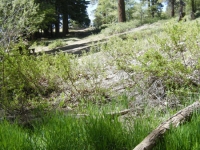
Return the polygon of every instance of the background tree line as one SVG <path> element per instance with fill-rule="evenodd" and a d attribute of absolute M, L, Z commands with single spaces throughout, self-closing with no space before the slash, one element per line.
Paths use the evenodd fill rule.
<path fill-rule="evenodd" d="M 193 13 L 197 18 L 200 14 L 200 1 L 196 0 L 109 0 L 111 1 L 103 0 L 92 0 L 92 3 L 97 3 L 97 8 L 94 12 L 95 14 L 94 25 L 99 27 L 100 26 L 104 24 L 110 24 L 118 22 L 118 21 L 121 22 L 133 20 L 138 20 L 145 23 L 146 22 L 151 22 L 152 20 L 156 20 L 173 17 L 180 15 L 180 10 L 181 4 L 185 3 L 184 4 L 184 10 L 182 10 L 188 14 Z M 121 11 L 122 13 L 124 8 L 125 10 L 124 17 L 122 14 L 120 17 Z M 164 13 L 164 10 L 163 12 L 164 4 L 166 9 Z M 124 19 L 121 18 L 123 17 Z"/>
<path fill-rule="evenodd" d="M 43 35 L 45 37 L 56 37 L 65 36 L 69 31 L 69 25 L 72 24 L 76 24 L 81 27 L 85 27 L 89 26 L 90 22 L 90 20 L 87 13 L 87 6 L 89 3 L 89 1 L 83 0 L 34 0 L 35 3 L 39 5 L 37 12 L 40 17 L 42 17 L 42 21 L 38 25 L 38 29 L 42 30 L 44 32 Z M 39 30 L 33 34 L 32 38 L 38 38 L 40 34 Z M 53 30 L 54 31 L 56 32 L 54 34 Z"/>
<path fill-rule="evenodd" d="M 197 18 L 200 14 L 200 0 L 108 0 L 93 0 L 89 1 L 85 0 L 33 0 L 33 4 L 37 5 L 37 9 L 34 9 L 35 14 L 29 20 L 32 18 L 33 21 L 26 25 L 26 27 L 33 27 L 31 33 L 31 39 L 36 39 L 40 37 L 42 30 L 43 37 L 61 37 L 66 35 L 69 31 L 69 26 L 89 27 L 90 23 L 90 20 L 87 13 L 87 8 L 89 4 L 97 4 L 97 7 L 93 13 L 95 17 L 94 24 L 96 27 L 100 27 L 102 25 L 128 21 L 134 20 L 132 21 L 138 20 L 142 23 L 146 23 L 157 20 L 172 17 L 178 16 L 180 11 L 180 4 L 185 3 L 184 11 L 188 14 L 192 12 Z M 13 7 L 12 4 L 14 1 L 3 0 L 1 3 L 6 3 L 11 5 L 8 7 Z M 167 10 L 163 13 L 164 4 Z M 0 12 L 4 12 L 5 8 L 2 7 Z M 29 0 L 24 0 L 20 3 L 27 2 Z M 9 11 L 5 13 L 9 15 Z"/>

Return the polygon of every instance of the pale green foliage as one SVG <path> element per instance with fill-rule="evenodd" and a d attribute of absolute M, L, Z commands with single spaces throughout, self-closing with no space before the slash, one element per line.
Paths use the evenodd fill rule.
<path fill-rule="evenodd" d="M 28 51 L 27 50 L 27 43 L 22 40 L 19 40 L 19 37 L 23 35 L 27 36 L 28 35 L 36 30 L 37 30 L 37 25 L 41 20 L 41 16 L 38 16 L 37 13 L 38 6 L 34 2 L 34 0 L 3 0 L 0 4 L 0 38 L 1 36 L 0 43 L 0 64 L 1 68 L 0 73 L 1 74 L 0 79 L 1 100 L 2 106 L 4 102 L 4 104 L 8 106 L 12 106 L 11 101 L 16 100 L 14 105 L 20 103 L 17 107 L 21 105 L 21 106 L 25 104 L 29 99 L 27 96 L 27 92 L 32 94 L 36 92 L 33 91 L 37 91 L 44 94 L 46 90 L 43 91 L 40 87 L 39 83 L 38 83 L 41 78 L 37 64 L 34 58 L 29 58 L 27 55 Z M 25 56 L 20 55 L 19 52 L 20 50 Z"/>
<path fill-rule="evenodd" d="M 138 21 L 129 21 L 131 22 L 122 23 L 112 24 L 107 27 L 107 28 L 102 30 L 101 33 L 105 34 L 106 35 L 111 35 L 124 32 L 128 31 L 135 28 L 136 27 L 140 25 L 140 22 Z"/>
<path fill-rule="evenodd" d="M 0 46 L 7 47 L 9 43 L 16 40 L 16 37 L 20 36 L 20 34 L 28 34 L 33 32 L 37 29 L 36 27 L 38 22 L 40 22 L 41 18 L 39 17 L 37 17 L 37 7 L 38 7 L 34 2 L 34 0 L 14 0 L 10 1 L 6 0 L 2 0 L 0 4 L 0 27 L 1 31 L 0 33 L 0 37 L 3 37 L 0 42 Z"/>
<path fill-rule="evenodd" d="M 29 100 L 37 100 L 38 97 L 47 96 L 53 92 L 59 90 L 59 84 L 56 82 L 61 78 L 67 80 L 69 77 L 69 72 L 71 72 L 71 63 L 70 61 L 71 57 L 67 55 L 63 54 L 55 55 L 56 56 L 47 55 L 43 54 L 42 56 L 36 56 L 38 57 L 28 55 L 26 49 L 24 49 L 22 45 L 23 55 L 20 55 L 18 51 L 17 52 L 18 47 L 17 46 L 12 49 L 12 54 L 4 54 L 4 60 L 1 65 L 2 65 L 1 75 L 0 79 L 1 93 L 1 103 L 6 107 L 13 107 L 21 109 L 29 103 Z"/>
<path fill-rule="evenodd" d="M 63 46 L 66 44 L 62 41 L 64 40 L 56 40 L 54 41 L 51 43 L 50 43 L 48 47 L 50 48 L 48 49 L 52 49 Z"/>
<path fill-rule="evenodd" d="M 94 22 L 95 26 L 99 27 L 100 26 L 104 24 L 110 24 L 114 22 L 117 22 L 118 18 L 117 13 L 117 2 L 114 0 L 110 1 L 104 0 L 99 0 L 97 8 L 95 12 L 95 18 Z"/>
<path fill-rule="evenodd" d="M 175 23 L 171 21 L 163 27 L 165 28 L 146 30 L 134 33 L 134 35 L 127 36 L 126 40 L 115 38 L 108 43 L 106 48 L 113 57 L 117 64 L 120 69 L 124 70 L 130 74 L 134 73 L 132 77 L 135 82 L 141 82 L 138 79 L 135 81 L 137 74 L 140 75 L 140 80 L 145 83 L 147 87 L 151 84 L 150 79 L 158 80 L 163 82 L 166 89 L 172 92 L 186 90 L 193 91 L 193 92 L 197 90 L 196 86 L 197 86 L 194 80 L 196 77 L 195 71 L 199 71 L 199 50 L 200 48 L 198 42 L 200 38 L 198 33 L 199 33 L 199 22 L 179 23 Z M 136 37 L 136 41 L 134 40 Z"/>

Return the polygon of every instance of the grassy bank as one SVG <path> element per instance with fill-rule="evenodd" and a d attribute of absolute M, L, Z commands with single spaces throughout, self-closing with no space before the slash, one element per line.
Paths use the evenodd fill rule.
<path fill-rule="evenodd" d="M 57 150 L 67 149 L 72 150 L 103 150 L 128 150 L 132 149 L 146 137 L 159 123 L 158 118 L 154 118 L 153 113 L 147 117 L 143 117 L 131 118 L 120 121 L 119 118 L 115 117 L 106 116 L 101 114 L 90 114 L 90 116 L 84 117 L 68 116 L 58 113 L 60 114 L 52 114 L 46 117 L 39 121 L 33 123 L 29 126 L 21 126 L 16 123 L 11 124 L 6 121 L 2 121 L 0 124 L 0 150 L 14 149 L 18 150 L 27 149 L 52 150 L 52 149 Z M 174 149 L 179 150 L 195 150 L 200 148 L 199 140 L 200 136 L 200 118 L 196 113 L 189 122 L 175 129 L 171 129 L 158 143 L 155 148 L 157 150 L 170 150 Z"/>
<path fill-rule="evenodd" d="M 62 114 L 57 114 L 55 115 L 48 116 L 41 121 L 33 123 L 27 128 L 22 127 L 17 125 L 17 123 L 11 124 L 6 121 L 0 123 L 0 139 L 1 150 L 14 149 L 18 150 L 25 149 L 34 149 L 57 150 L 62 149 L 75 150 L 103 150 L 101 149 L 110 150 L 126 150 L 131 149 L 140 141 L 146 136 L 146 134 L 152 130 L 152 126 L 148 126 L 154 122 L 150 122 L 147 118 L 146 121 L 139 119 L 127 120 L 122 123 L 116 117 L 112 118 L 108 116 L 100 115 L 95 114 L 88 117 L 78 118 L 74 116 L 66 116 Z"/>
<path fill-rule="evenodd" d="M 173 129 L 172 129 L 164 136 L 162 140 L 159 141 L 155 148 L 155 150 L 196 150 L 200 149 L 200 145 L 199 141 L 200 137 L 200 120 L 199 111 L 198 113 L 194 114 L 191 120 L 185 124 L 180 127 Z"/>

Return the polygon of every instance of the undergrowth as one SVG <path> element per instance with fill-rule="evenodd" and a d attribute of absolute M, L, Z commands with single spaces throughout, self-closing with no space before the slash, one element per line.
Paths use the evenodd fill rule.
<path fill-rule="evenodd" d="M 112 117 L 106 116 L 102 114 L 90 114 L 90 116 L 81 118 L 76 118 L 76 116 L 68 116 L 60 114 L 46 116 L 43 120 L 32 123 L 32 128 L 24 128 L 16 124 L 18 123 L 11 124 L 6 121 L 0 122 L 0 139 L 1 150 L 12 149 L 20 150 L 23 149 L 43 149 L 47 150 L 56 149 L 54 150 L 63 149 L 67 149 L 71 150 L 73 149 L 82 150 L 86 149 L 91 150 L 103 150 L 101 149 L 110 150 L 116 150 L 121 149 L 125 150 L 133 148 L 140 141 L 146 136 L 146 134 L 152 130 L 152 126 L 149 126 L 149 121 L 145 122 L 140 119 L 134 119 L 134 125 L 131 119 L 123 122 L 119 121 L 117 117 Z M 151 122 L 152 125 L 156 123 Z M 9 136 L 12 135 L 12 137 Z"/>
<path fill-rule="evenodd" d="M 126 108 L 133 107 L 142 111 L 145 105 L 143 102 L 151 102 L 153 108 L 155 102 L 161 111 L 155 114 L 150 111 L 146 112 L 140 112 L 136 118 L 123 121 L 100 114 L 92 113 L 90 117 L 78 118 L 61 114 L 49 116 L 42 121 L 31 124 L 33 130 L 21 128 L 16 124 L 10 124 L 6 121 L 0 122 L 0 144 L 2 149 L 38 149 L 122 149 L 129 149 L 133 148 L 163 119 L 160 115 L 167 113 L 166 107 L 178 109 L 184 105 L 192 102 L 199 94 L 200 52 L 199 35 L 200 27 L 198 21 L 186 22 L 179 23 L 171 21 L 153 29 L 147 28 L 137 31 L 132 34 L 127 34 L 120 37 L 116 36 L 99 46 L 96 54 L 86 55 L 79 57 L 70 54 L 58 53 L 54 55 L 40 54 L 42 55 L 30 55 L 22 43 L 22 49 L 23 53 L 20 53 L 16 47 L 12 47 L 12 51 L 7 52 L 2 48 L 0 51 L 0 63 L 1 67 L 0 72 L 1 108 L 15 111 L 18 109 L 24 112 L 34 104 L 43 101 L 49 105 L 64 108 L 68 106 L 81 112 L 86 113 L 100 111 L 104 105 L 109 110 L 117 111 Z M 127 26 L 123 23 L 101 31 L 108 35 L 121 32 L 127 30 Z M 192 148 L 199 148 L 198 143 L 192 139 Z M 189 143 L 183 141 L 184 142 L 178 145 L 181 147 L 188 148 Z M 122 97 L 121 103 L 119 96 L 124 92 L 127 97 L 125 101 Z M 60 41 L 56 41 L 52 48 L 60 46 Z M 137 24 L 126 23 L 131 28 L 137 26 Z M 187 133 L 187 129 L 183 129 L 183 133 Z M 191 128 L 198 128 L 194 124 Z M 177 129 L 178 134 L 183 134 Z M 178 135 L 174 134 L 173 140 Z M 94 45 L 91 49 L 97 49 Z M 158 117 L 157 121 L 152 117 Z M 176 144 L 172 149 L 177 148 Z M 8 137 L 9 133 L 13 137 Z M 199 137 L 194 135 L 194 138 Z"/>
<path fill-rule="evenodd" d="M 105 34 L 106 35 L 111 35 L 124 32 L 126 31 L 130 31 L 128 30 L 135 28 L 140 25 L 139 20 L 138 22 L 136 21 L 132 22 L 124 23 L 112 24 L 106 28 L 101 31 L 101 33 Z"/>
<path fill-rule="evenodd" d="M 59 40 L 61 39 L 57 40 L 56 40 L 51 43 L 48 45 L 49 49 L 54 49 L 55 48 L 64 46 L 66 44 L 62 41 L 64 40 Z"/>
<path fill-rule="evenodd" d="M 108 55 L 112 57 L 112 63 L 116 65 L 118 69 L 122 70 L 126 72 L 130 75 L 134 83 L 135 87 L 140 88 L 144 93 L 145 89 L 147 91 L 152 88 L 152 86 L 159 82 L 160 87 L 156 87 L 153 93 L 156 99 L 161 99 L 167 95 L 167 93 L 173 93 L 178 96 L 183 94 L 183 92 L 188 93 L 198 92 L 199 86 L 198 78 L 199 70 L 199 49 L 200 47 L 198 42 L 200 38 L 198 32 L 199 34 L 199 22 L 195 21 L 187 23 L 176 23 L 171 21 L 163 26 L 159 27 L 160 31 L 154 30 L 144 30 L 137 33 L 137 32 L 132 35 L 127 35 L 126 40 L 116 37 L 110 40 L 104 48 Z M 162 94 L 159 90 L 159 88 L 165 91 Z"/>

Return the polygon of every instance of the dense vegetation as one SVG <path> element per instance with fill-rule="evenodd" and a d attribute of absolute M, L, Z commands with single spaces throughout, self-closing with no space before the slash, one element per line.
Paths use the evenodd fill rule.
<path fill-rule="evenodd" d="M 118 4 L 114 1 L 98 1 L 94 22 L 96 26 L 102 29 L 100 33 L 86 38 L 91 39 L 102 37 L 101 42 L 91 45 L 89 53 L 82 52 L 81 56 L 65 53 L 61 51 L 48 54 L 44 52 L 33 54 L 28 50 L 28 46 L 48 45 L 49 49 L 65 46 L 65 36 L 68 31 L 69 20 L 81 26 L 88 26 L 88 17 L 86 13 L 86 6 L 88 2 L 81 0 L 71 1 L 51 0 L 53 1 L 17 0 L 10 1 L 6 0 L 0 2 L 0 104 L 0 149 L 97 149 L 132 149 L 152 130 L 178 110 L 195 101 L 199 98 L 200 48 L 200 21 L 198 17 L 199 5 L 198 0 L 187 0 L 185 12 L 193 11 L 196 20 L 189 15 L 177 23 L 179 12 L 175 13 L 176 18 L 167 19 L 172 13 L 162 12 L 162 5 L 157 1 L 144 1 L 140 3 L 129 0 L 125 1 L 126 7 L 126 23 L 116 23 L 119 19 L 116 10 Z M 171 130 L 158 143 L 156 149 L 199 149 L 199 118 L 198 113 L 189 122 L 179 128 Z M 51 43 L 40 41 L 27 41 L 26 38 L 38 34 L 39 29 L 45 37 L 59 35 L 59 27 L 64 19 L 62 35 L 63 39 L 57 39 Z M 117 112 L 128 108 L 132 109 L 128 115 L 118 116 L 107 115 L 113 112 Z M 172 1 L 168 1 L 167 10 L 171 7 Z M 180 6 L 175 3 L 175 8 Z M 159 20 L 164 18 L 167 20 Z"/>
<path fill-rule="evenodd" d="M 150 131 L 150 127 L 144 124 L 141 130 L 140 126 L 142 121 L 138 119 L 135 123 L 134 131 L 131 126 L 124 127 L 122 123 L 115 118 L 104 117 L 100 115 L 93 116 L 85 118 L 80 118 L 78 119 L 71 116 L 63 116 L 63 114 L 59 114 L 51 116 L 46 117 L 44 121 L 37 122 L 33 124 L 33 129 L 25 129 L 18 126 L 16 124 L 12 125 L 5 121 L 0 124 L 0 140 L 1 149 L 11 149 L 15 148 L 16 150 L 25 149 L 71 149 L 71 150 L 75 149 L 82 150 L 87 149 L 91 150 L 114 149 L 130 149 L 140 141 L 145 136 L 140 133 L 145 133 Z M 12 134 L 12 137 L 9 136 Z"/>

